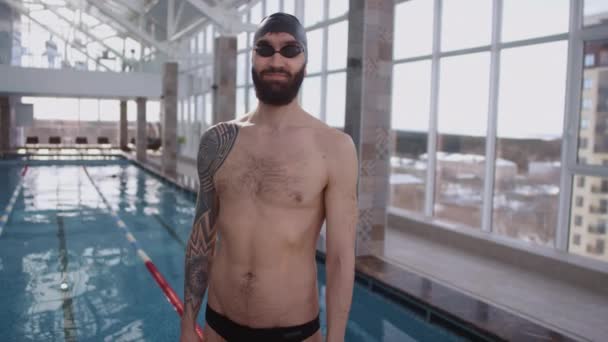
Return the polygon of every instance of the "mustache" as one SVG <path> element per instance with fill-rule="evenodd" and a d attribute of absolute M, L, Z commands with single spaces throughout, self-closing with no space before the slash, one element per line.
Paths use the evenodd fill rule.
<path fill-rule="evenodd" d="M 267 69 L 260 72 L 261 75 L 265 75 L 271 73 L 278 73 L 283 74 L 289 77 L 293 76 L 286 70 L 282 68 L 275 68 L 271 67 Z"/>

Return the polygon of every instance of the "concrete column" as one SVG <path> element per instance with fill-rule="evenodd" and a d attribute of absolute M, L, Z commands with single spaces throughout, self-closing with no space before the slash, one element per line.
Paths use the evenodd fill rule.
<path fill-rule="evenodd" d="M 122 150 L 126 150 L 128 143 L 128 132 L 127 109 L 127 101 L 120 101 L 120 108 L 119 131 L 119 145 Z"/>
<path fill-rule="evenodd" d="M 136 157 L 138 161 L 142 162 L 146 161 L 147 135 L 146 110 L 146 98 L 140 98 L 142 97 L 136 99 L 137 105 L 137 114 L 136 137 Z"/>
<path fill-rule="evenodd" d="M 0 99 L 0 151 L 6 151 L 10 149 L 11 134 L 11 113 L 10 98 L 7 96 L 2 96 Z"/>
<path fill-rule="evenodd" d="M 12 56 L 12 47 L 15 16 L 12 8 L 7 3 L 0 2 L 0 64 L 8 65 L 11 64 Z"/>
<path fill-rule="evenodd" d="M 347 75 L 345 132 L 351 135 L 357 147 L 360 164 L 360 174 L 358 187 L 359 195 L 359 220 L 357 230 L 357 255 L 364 255 L 374 253 L 383 253 L 385 232 L 387 221 L 387 210 L 390 172 L 389 165 L 389 152 L 391 120 L 390 116 L 391 98 L 394 5 L 393 1 L 375 0 L 350 0 Z"/>
<path fill-rule="evenodd" d="M 237 38 L 234 36 L 223 36 L 215 38 L 214 70 L 213 99 L 213 124 L 233 120 L 236 116 L 236 108 L 235 104 L 236 98 L 237 46 Z"/>
<path fill-rule="evenodd" d="M 178 63 L 165 63 L 163 67 L 162 102 L 162 113 L 161 117 L 162 123 L 162 159 L 161 166 L 163 173 L 172 176 L 176 176 L 177 172 L 177 106 L 178 84 Z"/>

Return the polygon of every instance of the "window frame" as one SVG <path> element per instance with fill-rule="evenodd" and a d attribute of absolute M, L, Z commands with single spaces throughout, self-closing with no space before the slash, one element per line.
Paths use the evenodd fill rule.
<path fill-rule="evenodd" d="M 583 27 L 583 0 L 569 0 L 569 23 L 568 32 L 523 40 L 503 43 L 500 36 L 502 29 L 502 0 L 493 0 L 492 19 L 492 37 L 490 45 L 446 52 L 440 51 L 442 4 L 443 0 L 434 0 L 433 29 L 433 49 L 431 55 L 417 56 L 393 60 L 393 65 L 424 60 L 432 61 L 431 74 L 431 105 L 427 143 L 427 165 L 424 212 L 420 213 L 393 207 L 389 208 L 390 212 L 449 229 L 452 225 L 437 219 L 433 214 L 436 181 L 437 147 L 437 103 L 438 83 L 440 71 L 439 65 L 441 58 L 485 51 L 491 51 L 490 90 L 490 97 L 488 114 L 485 158 L 492 161 L 496 160 L 496 139 L 497 109 L 500 73 L 500 52 L 507 48 L 562 41 L 567 42 L 566 83 L 563 131 L 561 145 L 558 215 L 554 244 L 551 248 L 537 245 L 532 246 L 513 238 L 507 238 L 520 248 L 534 252 L 553 250 L 568 251 L 568 243 L 570 239 L 571 210 L 574 199 L 572 188 L 575 176 L 591 176 L 608 177 L 608 167 L 600 165 L 590 165 L 582 163 L 578 160 L 578 144 L 581 102 L 583 87 L 584 43 L 591 40 L 608 39 L 608 24 Z M 492 216 L 495 166 L 495 162 L 487 162 L 485 172 L 485 176 L 484 187 L 481 230 L 492 234 Z M 500 241 L 504 237 L 490 234 L 486 237 L 493 241 Z M 594 261 L 585 259 L 579 262 L 585 266 Z M 394 4 L 398 4 L 408 0 L 396 0 Z M 470 235 L 476 236 L 475 230 L 471 229 Z M 470 233 L 465 229 L 465 234 Z"/>

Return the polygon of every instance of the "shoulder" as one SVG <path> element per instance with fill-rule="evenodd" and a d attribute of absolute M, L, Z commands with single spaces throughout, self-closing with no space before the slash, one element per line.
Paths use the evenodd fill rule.
<path fill-rule="evenodd" d="M 234 121 L 230 121 L 226 122 L 222 122 L 209 127 L 202 135 L 199 144 L 199 159 L 201 152 L 218 149 L 227 146 L 231 147 L 234 143 L 239 132 L 239 130 L 242 124 Z"/>
<path fill-rule="evenodd" d="M 205 168 L 216 169 L 221 165 L 228 155 L 235 143 L 241 125 L 237 122 L 233 121 L 219 123 L 208 128 L 201 136 L 197 158 L 199 169 Z"/>
<path fill-rule="evenodd" d="M 335 149 L 337 153 L 346 152 L 351 152 L 355 153 L 356 151 L 355 146 L 353 140 L 351 136 L 337 129 L 332 129 L 332 133 L 330 137 L 331 142 Z"/>
<path fill-rule="evenodd" d="M 326 166 L 330 176 L 333 175 L 338 176 L 347 170 L 351 170 L 355 173 L 358 168 L 358 160 L 355 145 L 351 136 L 337 129 L 324 124 L 324 127 L 316 129 L 317 133 L 315 139 L 324 156 Z"/>
<path fill-rule="evenodd" d="M 338 129 L 323 124 L 326 126 L 318 130 L 318 134 L 319 142 L 323 144 L 325 152 L 333 159 L 340 159 L 344 157 L 356 157 L 356 149 L 352 137 Z"/>
<path fill-rule="evenodd" d="M 211 126 L 205 131 L 201 137 L 201 144 L 205 140 L 216 140 L 222 138 L 230 138 L 234 137 L 235 138 L 242 124 L 236 121 L 230 121 L 226 122 L 222 122 Z"/>

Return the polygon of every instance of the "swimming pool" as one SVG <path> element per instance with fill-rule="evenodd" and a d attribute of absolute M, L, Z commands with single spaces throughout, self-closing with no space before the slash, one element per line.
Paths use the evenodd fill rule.
<path fill-rule="evenodd" d="M 3 341 L 49 341 L 54 340 L 77 341 L 177 341 L 179 334 L 179 316 L 146 268 L 142 259 L 111 212 L 115 213 L 179 297 L 183 297 L 183 263 L 186 243 L 194 213 L 194 196 L 168 184 L 124 159 L 98 161 L 27 161 L 28 167 L 9 220 L 0 236 L 0 329 Z M 432 326 L 413 313 L 355 283 L 354 297 L 346 337 L 346 341 L 458 341 L 462 339 L 437 326 Z M 0 160 L 0 210 L 4 210 L 21 180 L 24 160 Z M 322 326 L 325 330 L 325 267 L 320 263 L 318 267 Z M 203 325 L 204 319 L 202 311 L 198 321 Z"/>

